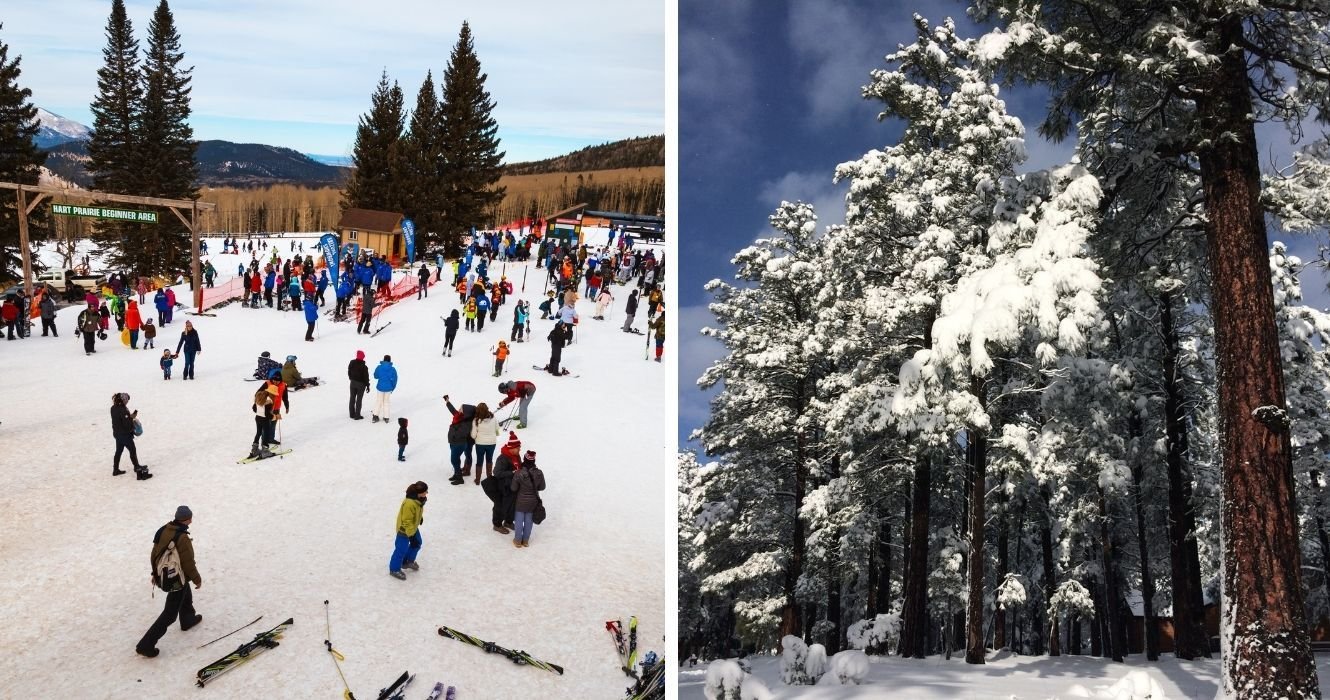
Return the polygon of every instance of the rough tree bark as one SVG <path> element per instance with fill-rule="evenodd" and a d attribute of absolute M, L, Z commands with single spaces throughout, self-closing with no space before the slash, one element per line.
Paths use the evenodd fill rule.
<path fill-rule="evenodd" d="M 1191 501 L 1191 476 L 1188 460 L 1187 418 L 1185 411 L 1185 396 L 1179 371 L 1180 342 L 1173 314 L 1175 297 L 1165 290 L 1159 297 L 1160 329 L 1163 336 L 1164 352 L 1165 429 L 1167 446 L 1170 564 L 1171 565 L 1175 654 L 1180 659 L 1192 659 L 1209 654 L 1204 625 L 1195 524 Z"/>
<path fill-rule="evenodd" d="M 1102 544 L 1102 563 L 1104 572 L 1106 612 L 1107 638 L 1103 640 L 1108 648 L 1108 655 L 1115 661 L 1122 663 L 1126 649 L 1120 633 L 1120 594 L 1116 567 L 1117 555 L 1109 525 L 1109 516 L 1106 497 L 1101 487 L 1099 495 L 1100 525 Z"/>
<path fill-rule="evenodd" d="M 1009 570 L 1008 539 L 1008 523 L 1007 510 L 1004 497 L 1002 511 L 998 519 L 998 526 L 999 530 L 997 543 L 998 551 L 998 569 L 995 580 L 1001 583 L 1005 578 Z M 1006 631 L 1006 612 L 1001 606 L 995 606 L 994 615 L 994 650 L 1001 650 L 1007 646 Z"/>
<path fill-rule="evenodd" d="M 1196 101 L 1208 147 L 1198 152 L 1206 208 L 1216 350 L 1220 450 L 1222 455 L 1223 611 L 1223 694 L 1243 700 L 1320 697 L 1305 616 L 1290 442 L 1263 215 L 1259 202 L 1260 176 L 1245 52 L 1234 50 L 1221 54 L 1216 72 Z M 1233 12 L 1216 20 L 1222 46 L 1241 46 L 1244 30 L 1241 15 Z"/>
<path fill-rule="evenodd" d="M 1149 661 L 1157 661 L 1159 654 L 1159 630 L 1153 608 L 1155 590 L 1147 542 L 1144 509 L 1143 474 L 1143 462 L 1138 455 L 1134 455 L 1131 468 L 1134 487 L 1133 502 L 1136 521 L 1137 544 L 1139 555 L 1142 583 L 1144 638 L 1145 653 Z M 1134 441 L 1139 441 L 1141 434 L 1140 418 L 1134 414 L 1129 422 L 1130 435 Z"/>
<path fill-rule="evenodd" d="M 1046 636 L 1048 640 L 1048 650 L 1049 656 L 1056 657 L 1060 655 L 1059 623 L 1057 613 L 1048 605 L 1054 595 L 1056 586 L 1055 577 L 1055 565 L 1053 560 L 1051 530 L 1051 513 L 1049 509 L 1049 494 L 1046 487 L 1041 493 L 1045 507 L 1045 514 L 1040 528 L 1045 607 L 1047 623 L 1046 628 Z"/>
<path fill-rule="evenodd" d="M 967 455 L 970 468 L 971 488 L 969 518 L 970 549 L 968 558 L 969 576 L 969 592 L 967 604 L 966 664 L 985 664 L 984 626 L 985 544 L 985 516 L 987 438 L 986 431 L 970 428 L 967 432 Z M 981 406 L 987 405 L 986 386 L 984 378 L 975 376 L 971 380 L 970 391 Z"/>
<path fill-rule="evenodd" d="M 903 623 L 899 654 L 906 657 L 922 658 L 926 655 L 927 599 L 927 564 L 929 516 L 929 507 L 931 492 L 931 459 L 925 448 L 916 459 L 913 482 L 908 557 L 904 587 Z"/>

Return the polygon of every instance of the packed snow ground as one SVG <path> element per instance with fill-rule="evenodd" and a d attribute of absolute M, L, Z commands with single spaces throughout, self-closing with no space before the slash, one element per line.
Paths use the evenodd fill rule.
<path fill-rule="evenodd" d="M 1217 696 L 1220 672 L 1219 660 L 1179 661 L 1169 654 L 1161 655 L 1160 661 L 1152 664 L 1137 654 L 1121 664 L 1091 656 L 1018 656 L 1004 652 L 990 654 L 984 666 L 966 664 L 962 654 L 947 661 L 940 655 L 921 660 L 870 656 L 871 669 L 864 683 L 858 686 L 784 686 L 780 680 L 780 657 L 751 657 L 752 670 L 777 699 L 800 698 L 806 700 L 862 700 L 882 698 L 917 700 L 1069 700 L 1086 698 L 1100 700 L 1211 700 Z M 678 700 L 703 700 L 707 663 L 689 668 L 686 661 L 680 665 Z M 1330 697 L 1330 656 L 1316 655 L 1322 695 Z"/>
<path fill-rule="evenodd" d="M 316 342 L 305 342 L 303 313 L 228 305 L 209 318 L 176 311 L 175 322 L 159 331 L 155 351 L 132 351 L 120 343 L 114 327 L 87 357 L 73 328 L 79 306 L 59 309 L 58 337 L 0 341 L 7 388 L 0 416 L 6 483 L 0 495 L 4 529 L 0 541 L 0 696 L 85 698 L 278 697 L 340 698 L 343 687 L 327 651 L 324 600 L 330 600 L 332 644 L 346 656 L 341 666 L 357 698 L 371 698 L 406 669 L 418 675 L 407 697 L 424 697 L 437 680 L 458 687 L 458 698 L 621 698 L 626 683 L 603 622 L 638 615 L 640 653 L 664 650 L 664 585 L 675 569 L 664 561 L 674 428 L 665 424 L 664 365 L 643 361 L 645 337 L 620 333 L 627 288 L 616 287 L 614 318 L 595 322 L 590 301 L 580 301 L 576 343 L 564 350 L 563 362 L 581 377 L 556 378 L 531 369 L 547 361 L 549 322 L 538 320 L 544 271 L 532 269 L 520 298 L 531 300 L 533 341 L 514 345 L 503 379 L 530 379 L 539 386 L 521 439 L 546 474 L 548 520 L 535 528 L 526 550 L 490 529 L 490 502 L 472 481 L 451 487 L 446 431 L 450 418 L 441 396 L 447 392 L 456 404 L 500 401 L 490 348 L 512 328 L 511 300 L 481 334 L 459 331 L 453 358 L 442 358 L 443 316 L 458 305 L 458 296 L 437 285 L 423 302 L 411 298 L 383 311 L 376 324 L 393 323 L 374 339 L 321 315 Z M 156 660 L 136 656 L 134 645 L 161 610 L 165 594 L 150 595 L 148 555 L 153 534 L 184 503 L 195 512 L 191 532 L 203 586 L 193 594 L 202 623 L 184 634 L 174 625 L 161 640 Z M 279 360 L 293 353 L 303 374 L 327 383 L 297 392 L 281 427 L 287 457 L 240 465 L 253 436 L 251 372 L 264 349 Z M 365 396 L 365 421 L 348 419 L 346 365 L 362 348 L 371 370 L 389 353 L 400 375 L 388 425 L 368 420 L 374 393 Z M 419 479 L 430 484 L 418 570 L 403 583 L 387 575 L 397 513 L 407 485 Z M 136 448 L 156 478 L 112 477 L 111 395 L 124 391 L 145 428 Z M 196 671 L 289 616 L 296 620 L 277 647 L 210 683 L 206 692 L 193 687 Z M 522 666 L 436 634 L 442 624 L 565 667 L 564 676 Z M 182 381 L 183 355 L 166 382 L 157 366 L 163 348 L 175 349 L 185 320 L 193 321 L 202 339 L 195 381 Z M 250 256 L 212 255 L 221 285 Z M 406 463 L 396 461 L 397 416 L 411 421 Z M 196 647 L 263 614 L 263 621 L 203 650 Z M 508 276 L 520 286 L 522 266 L 508 265 Z M 182 303 L 192 298 L 185 285 L 175 288 Z M 290 255 L 285 240 L 273 239 L 283 257 Z"/>

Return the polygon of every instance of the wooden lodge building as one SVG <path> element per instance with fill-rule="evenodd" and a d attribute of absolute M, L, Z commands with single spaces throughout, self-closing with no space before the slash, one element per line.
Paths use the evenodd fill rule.
<path fill-rule="evenodd" d="M 340 245 L 344 248 L 349 244 L 356 244 L 362 252 L 371 252 L 375 255 L 385 255 L 391 263 L 405 258 L 405 243 L 402 226 L 403 213 L 351 208 L 343 211 L 337 227 Z"/>

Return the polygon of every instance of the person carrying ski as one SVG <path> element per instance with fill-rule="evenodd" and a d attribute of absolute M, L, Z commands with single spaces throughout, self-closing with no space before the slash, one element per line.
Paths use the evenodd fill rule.
<path fill-rule="evenodd" d="M 415 560 L 423 544 L 419 529 L 423 522 L 423 508 L 428 498 L 428 486 L 424 481 L 418 481 L 407 487 L 405 498 L 399 509 L 397 520 L 395 544 L 389 563 L 390 575 L 399 580 L 407 580 L 402 568 L 418 571 L 419 567 Z"/>
<path fill-rule="evenodd" d="M 424 262 L 422 262 L 418 272 L 418 287 L 417 296 L 418 300 L 428 296 L 428 290 L 430 274 Z"/>
<path fill-rule="evenodd" d="M 355 358 L 348 364 L 348 377 L 350 384 L 349 413 L 351 419 L 358 420 L 363 419 L 362 410 L 363 397 L 369 390 L 369 371 L 364 360 L 365 354 L 362 350 L 357 350 Z"/>
<path fill-rule="evenodd" d="M 444 322 L 445 329 L 444 354 L 450 357 L 452 356 L 453 346 L 460 323 L 459 313 L 457 309 L 452 309 L 449 316 Z"/>
<path fill-rule="evenodd" d="M 176 352 L 177 356 L 183 347 L 185 362 L 182 374 L 182 380 L 194 380 L 194 366 L 195 356 L 201 352 L 201 343 L 197 332 L 194 328 L 191 321 L 185 321 L 185 330 L 181 333 Z"/>
<path fill-rule="evenodd" d="M 398 450 L 398 461 L 405 461 L 404 452 L 408 442 L 408 420 L 403 417 L 399 417 L 398 421 L 399 429 L 397 438 Z"/>
<path fill-rule="evenodd" d="M 461 411 L 453 406 L 448 395 L 444 395 L 445 404 L 452 416 L 452 420 L 447 432 L 447 437 L 450 450 L 450 459 L 453 470 L 453 475 L 448 482 L 454 485 L 461 485 L 464 475 L 469 475 L 472 467 L 471 436 L 475 414 L 475 407 L 469 404 L 463 404 Z M 465 457 L 465 466 L 463 466 L 463 457 Z"/>
<path fill-rule="evenodd" d="M 513 538 L 514 547 L 528 547 L 533 524 L 533 516 L 535 511 L 542 503 L 538 492 L 546 488 L 543 472 L 535 465 L 536 453 L 529 449 L 523 457 L 520 467 L 515 472 L 510 483 L 510 489 L 517 494 L 514 503 L 514 519 Z"/>
<path fill-rule="evenodd" d="M 150 559 L 153 585 L 167 592 L 163 610 L 134 648 L 137 654 L 152 659 L 160 654 L 155 645 L 177 619 L 183 632 L 198 625 L 203 619 L 194 609 L 189 583 L 193 583 L 195 589 L 201 588 L 202 578 L 198 571 L 188 529 L 192 522 L 192 511 L 188 506 L 180 505 L 175 512 L 174 519 L 158 529 L 154 536 Z M 178 559 L 179 570 L 173 570 Z"/>
<path fill-rule="evenodd" d="M 135 421 L 137 414 L 137 409 L 131 413 L 128 409 L 127 404 L 131 397 L 126 393 L 115 393 L 113 397 L 113 404 L 110 410 L 113 434 L 116 444 L 116 448 L 113 460 L 113 476 L 120 475 L 124 473 L 119 467 L 122 452 L 128 450 L 131 461 L 138 480 L 145 480 L 151 478 L 147 465 L 141 464 L 138 460 L 134 441 L 135 435 Z"/>
<path fill-rule="evenodd" d="M 529 310 L 526 302 L 519 300 L 514 309 L 514 322 L 510 337 L 510 342 L 524 342 L 524 329 L 529 317 Z"/>
<path fill-rule="evenodd" d="M 496 407 L 500 411 L 507 405 L 515 400 L 519 401 L 518 412 L 518 428 L 525 428 L 529 425 L 528 420 L 528 409 L 536 390 L 536 385 L 530 381 L 520 380 L 504 382 L 498 385 L 498 392 L 505 394 L 505 399 Z"/>
<path fill-rule="evenodd" d="M 509 347 L 504 341 L 500 340 L 496 349 L 492 352 L 496 358 L 495 364 L 494 377 L 498 377 L 502 372 L 505 361 L 509 354 Z"/>
<path fill-rule="evenodd" d="M 375 407 L 372 411 L 372 422 L 376 423 L 382 420 L 386 423 L 390 417 L 390 402 L 391 394 L 395 389 L 398 379 L 397 371 L 392 364 L 390 355 L 385 354 L 382 361 L 376 368 L 373 375 L 376 382 L 376 388 L 377 394 Z"/>

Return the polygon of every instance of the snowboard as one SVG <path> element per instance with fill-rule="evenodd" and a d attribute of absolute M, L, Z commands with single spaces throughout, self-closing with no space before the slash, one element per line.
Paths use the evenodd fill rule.
<path fill-rule="evenodd" d="M 260 461 L 274 457 L 281 457 L 292 452 L 292 449 L 280 449 L 271 451 L 267 456 L 249 457 L 238 460 L 237 464 L 245 464 Z"/>
<path fill-rule="evenodd" d="M 305 377 L 301 379 L 303 383 L 300 387 L 289 388 L 290 391 L 299 391 L 306 388 L 313 387 L 322 385 L 318 377 Z"/>

